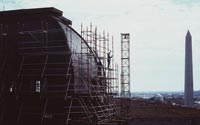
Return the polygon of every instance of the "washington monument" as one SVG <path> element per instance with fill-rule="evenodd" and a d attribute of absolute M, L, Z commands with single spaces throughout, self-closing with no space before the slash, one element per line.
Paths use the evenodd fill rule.
<path fill-rule="evenodd" d="M 185 85 L 184 98 L 184 102 L 185 106 L 193 106 L 194 101 L 193 98 L 193 71 L 192 56 L 192 37 L 189 31 L 189 29 L 186 35 L 185 42 Z"/>

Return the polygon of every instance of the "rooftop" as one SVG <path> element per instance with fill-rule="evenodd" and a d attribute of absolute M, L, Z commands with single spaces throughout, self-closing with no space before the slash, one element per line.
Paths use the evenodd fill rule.
<path fill-rule="evenodd" d="M 123 100 L 122 107 L 125 113 L 125 119 L 134 120 L 139 119 L 143 120 L 148 119 L 154 119 L 156 120 L 161 119 L 165 120 L 174 119 L 200 119 L 200 109 L 188 107 L 176 106 L 172 106 L 174 105 L 164 103 L 160 101 L 150 102 L 149 100 L 137 99 L 139 100 L 133 99 L 135 100 Z"/>
<path fill-rule="evenodd" d="M 53 7 L 48 7 L 44 8 L 40 8 L 24 9 L 14 10 L 4 11 L 0 11 L 0 21 L 3 20 L 5 20 L 5 18 L 8 22 L 8 19 L 20 19 L 22 17 L 26 17 L 39 16 L 43 17 L 41 16 L 46 16 L 51 15 L 58 18 L 62 21 L 71 25 L 72 24 L 71 20 L 67 19 L 66 18 L 62 16 L 63 12 Z"/>
<path fill-rule="evenodd" d="M 172 107 L 174 106 L 168 107 L 161 107 L 157 106 L 151 107 L 147 107 L 143 106 L 145 107 L 132 107 L 129 113 L 128 114 L 128 118 L 131 119 L 162 119 L 169 119 L 186 118 L 200 118 L 200 110 L 190 108 L 182 107 Z"/>

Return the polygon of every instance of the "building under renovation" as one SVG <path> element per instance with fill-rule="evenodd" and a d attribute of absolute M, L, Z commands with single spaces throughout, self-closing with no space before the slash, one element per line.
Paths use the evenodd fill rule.
<path fill-rule="evenodd" d="M 116 94 L 114 89 L 115 85 L 113 57 L 113 50 L 109 44 L 112 40 L 109 41 L 109 35 L 104 32 L 103 35 L 98 35 L 96 28 L 93 33 L 90 28 L 82 28 L 81 35 L 71 27 L 72 22 L 64 17 L 62 15 L 62 11 L 52 8 L 41 8 L 39 9 L 30 9 L 7 11 L 0 12 L 0 125 L 64 125 L 81 123 L 90 125 L 95 124 L 105 124 L 119 114 L 119 110 L 117 106 L 114 98 Z"/>

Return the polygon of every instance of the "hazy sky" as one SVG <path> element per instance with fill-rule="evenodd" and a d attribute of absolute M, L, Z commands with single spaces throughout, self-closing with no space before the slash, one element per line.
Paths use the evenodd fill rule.
<path fill-rule="evenodd" d="M 74 28 L 79 31 L 81 22 L 86 25 L 89 25 L 91 21 L 101 31 L 105 30 L 114 35 L 115 45 L 115 56 L 119 55 L 115 60 L 120 61 L 120 33 L 125 33 L 129 32 L 131 36 L 131 91 L 184 91 L 184 59 L 185 35 L 188 29 L 190 30 L 193 40 L 193 56 L 194 78 L 194 90 L 200 90 L 200 16 L 200 0 L 0 0 L 0 10 L 3 10 L 3 4 L 6 10 L 31 8 L 46 7 L 55 7 L 63 11 L 66 18 L 72 20 Z"/>

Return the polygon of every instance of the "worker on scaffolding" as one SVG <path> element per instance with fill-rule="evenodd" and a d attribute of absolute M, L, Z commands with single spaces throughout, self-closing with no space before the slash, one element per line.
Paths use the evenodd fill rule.
<path fill-rule="evenodd" d="M 110 66 L 111 59 L 113 56 L 114 55 L 111 56 L 111 52 L 110 50 L 107 54 L 107 59 L 108 69 Z"/>

